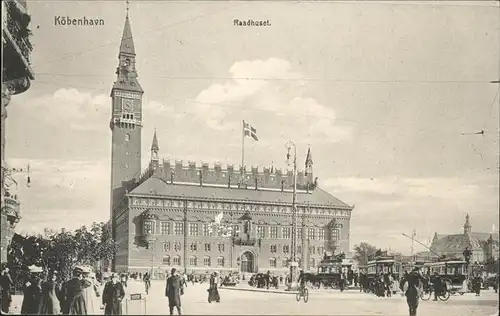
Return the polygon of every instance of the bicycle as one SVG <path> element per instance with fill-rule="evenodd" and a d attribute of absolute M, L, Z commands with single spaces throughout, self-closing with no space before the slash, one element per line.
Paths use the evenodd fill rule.
<path fill-rule="evenodd" d="M 421 293 L 421 299 L 425 301 L 429 300 L 432 296 L 433 292 L 434 292 L 432 288 L 428 287 L 430 288 L 423 289 L 425 290 Z M 450 297 L 451 295 L 449 290 L 443 290 L 438 293 L 437 298 L 441 301 L 447 301 Z"/>
<path fill-rule="evenodd" d="M 303 285 L 302 284 L 299 288 L 297 293 L 296 294 L 296 298 L 297 302 L 299 302 L 301 298 L 302 296 L 304 301 L 306 304 L 308 301 L 309 296 L 308 289 Z"/>

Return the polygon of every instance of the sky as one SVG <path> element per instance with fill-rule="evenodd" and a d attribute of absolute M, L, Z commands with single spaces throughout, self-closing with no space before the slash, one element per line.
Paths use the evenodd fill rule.
<path fill-rule="evenodd" d="M 285 143 L 289 140 L 296 142 L 299 168 L 303 169 L 307 147 L 311 147 L 314 163 L 314 174 L 322 188 L 355 208 L 351 219 L 351 247 L 362 241 L 408 254 L 412 241 L 401 235 L 415 229 L 418 240 L 428 244 L 434 233 L 461 233 L 466 213 L 470 214 L 473 232 L 491 232 L 499 219 L 499 86 L 489 82 L 500 78 L 500 19 L 496 2 L 288 2 L 191 2 L 131 1 L 129 13 L 137 57 L 139 80 L 145 92 L 143 100 L 142 165 L 148 165 L 153 130 L 157 131 L 161 156 L 166 159 L 240 165 L 241 159 L 241 121 L 245 120 L 256 128 L 259 141 L 245 140 L 245 164 L 287 169 Z M 30 163 L 32 186 L 25 187 L 25 175 L 18 175 L 23 218 L 18 227 L 19 232 L 41 232 L 44 228 L 71 229 L 97 221 L 107 221 L 109 214 L 111 132 L 109 128 L 111 104 L 109 95 L 114 81 L 118 53 L 126 12 L 126 1 L 28 1 L 34 47 L 32 63 L 36 78 L 27 92 L 13 97 L 8 107 L 7 136 L 7 160 L 10 167 L 24 167 Z M 54 25 L 56 16 L 102 18 L 105 25 L 93 27 Z M 271 27 L 235 27 L 232 19 L 270 20 Z"/>

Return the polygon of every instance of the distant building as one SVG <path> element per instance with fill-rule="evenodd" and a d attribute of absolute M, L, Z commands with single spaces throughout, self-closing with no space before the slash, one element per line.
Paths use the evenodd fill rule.
<path fill-rule="evenodd" d="M 470 217 L 467 213 L 463 229 L 463 233 L 459 234 L 445 235 L 441 235 L 436 232 L 433 238 L 430 248 L 432 251 L 440 255 L 450 258 L 464 258 L 463 253 L 467 247 L 472 252 L 471 261 L 481 263 L 493 258 L 498 260 L 499 252 L 499 236 L 498 232 L 488 233 L 482 233 L 472 232 L 472 226 L 470 221 Z M 430 252 L 417 253 L 417 257 L 422 258 L 428 257 L 431 258 L 435 258 L 438 256 Z"/>
<path fill-rule="evenodd" d="M 162 273 L 175 266 L 187 272 L 203 273 L 207 271 L 222 270 L 248 272 L 267 271 L 287 271 L 291 256 L 292 198 L 293 172 L 284 173 L 280 170 L 239 167 L 203 164 L 197 166 L 194 161 L 184 165 L 182 161 L 159 160 L 159 143 L 155 132 L 152 143 L 150 164 L 146 171 L 141 170 L 142 97 L 144 92 L 137 79 L 136 58 L 129 17 L 127 15 L 118 58 L 117 79 L 112 89 L 112 115 L 110 126 L 112 133 L 111 220 L 113 235 L 120 247 L 111 265 L 114 271 L 145 272 L 149 270 Z M 313 162 L 310 148 L 305 161 L 305 171 L 298 172 L 297 179 L 298 237 L 298 257 L 302 259 L 300 266 L 307 270 L 316 266 L 325 251 L 349 251 L 351 207 L 320 188 L 313 177 Z M 222 213 L 222 225 L 230 229 L 230 235 L 226 236 L 210 229 L 216 217 Z"/>
<path fill-rule="evenodd" d="M 2 4 L 2 77 L 1 116 L 1 199 L 0 203 L 1 207 L 1 262 L 7 262 L 7 251 L 14 232 L 14 228 L 21 218 L 20 213 L 20 203 L 15 192 L 17 184 L 11 176 L 11 174 L 16 172 L 7 167 L 5 147 L 6 141 L 6 131 L 7 107 L 12 97 L 10 96 L 22 93 L 29 89 L 30 85 L 30 81 L 34 79 L 34 75 L 30 65 L 30 58 L 32 47 L 29 39 L 31 32 L 28 27 L 31 19 L 27 11 L 26 1 L 22 0 L 4 0 Z"/>

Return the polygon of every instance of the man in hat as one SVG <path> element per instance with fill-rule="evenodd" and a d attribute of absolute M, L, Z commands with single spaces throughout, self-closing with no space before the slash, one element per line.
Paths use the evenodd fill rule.
<path fill-rule="evenodd" d="M 67 281 L 63 284 L 61 292 L 62 304 L 62 313 L 65 315 L 87 315 L 87 306 L 84 297 L 84 287 L 82 282 L 83 276 L 83 267 L 78 266 L 73 269 L 73 276 L 71 280 Z"/>
<path fill-rule="evenodd" d="M 7 266 L 4 266 L 1 273 L 0 280 L 0 285 L 1 297 L 0 295 L 1 303 L 1 311 L 6 314 L 8 314 L 12 300 L 12 296 L 11 289 L 13 282 L 11 277 L 9 273 L 9 270 Z"/>
<path fill-rule="evenodd" d="M 112 273 L 111 280 L 107 282 L 104 288 L 102 298 L 102 302 L 105 307 L 105 315 L 122 315 L 122 306 L 121 302 L 125 296 L 124 288 L 121 282 L 120 282 L 118 274 Z"/>
<path fill-rule="evenodd" d="M 39 267 L 33 265 L 29 267 L 30 273 L 30 279 L 26 283 L 23 289 L 23 300 L 21 308 L 21 315 L 34 315 L 38 314 L 38 308 L 40 303 L 41 297 L 41 275 L 43 272 L 43 268 Z"/>
<path fill-rule="evenodd" d="M 181 300 L 180 296 L 182 295 L 181 291 L 183 290 L 183 279 L 177 275 L 175 267 L 171 271 L 171 276 L 167 280 L 166 285 L 165 296 L 168 297 L 169 303 L 169 309 L 170 315 L 173 315 L 174 306 L 177 310 L 179 315 L 181 315 Z"/>
<path fill-rule="evenodd" d="M 407 303 L 409 307 L 409 316 L 416 316 L 420 295 L 422 288 L 424 280 L 420 274 L 418 268 L 414 268 L 410 274 L 405 278 L 404 288 L 404 292 L 407 298 Z"/>
<path fill-rule="evenodd" d="M 211 274 L 209 289 L 209 303 L 214 300 L 218 303 L 220 302 L 220 296 L 218 290 L 218 286 L 219 280 L 217 272 L 213 272 L 212 276 Z"/>

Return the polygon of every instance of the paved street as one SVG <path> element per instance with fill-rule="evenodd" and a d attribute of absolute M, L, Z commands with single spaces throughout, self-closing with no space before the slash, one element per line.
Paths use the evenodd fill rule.
<path fill-rule="evenodd" d="M 296 302 L 294 294 L 284 294 L 255 292 L 231 290 L 222 288 L 220 292 L 221 296 L 221 303 L 207 303 L 207 284 L 188 286 L 183 297 L 183 312 L 187 315 L 235 315 L 265 314 L 272 315 L 286 314 L 295 315 L 408 315 L 405 298 L 398 295 L 390 298 L 379 298 L 369 294 L 360 293 L 353 290 L 342 293 L 329 291 L 311 290 L 308 303 Z M 472 294 L 467 294 L 463 296 L 453 296 L 446 302 L 421 301 L 419 308 L 419 315 L 425 315 L 484 316 L 497 315 L 498 305 L 498 295 L 491 291 L 484 291 L 480 297 L 476 297 Z M 147 314 L 168 314 L 168 302 L 164 295 L 164 282 L 155 281 L 147 302 Z M 139 310 L 132 307 L 128 314 L 139 314 Z M 20 306 L 21 297 L 14 298 L 14 304 Z M 250 288 L 246 285 L 240 285 L 241 288 Z"/>

